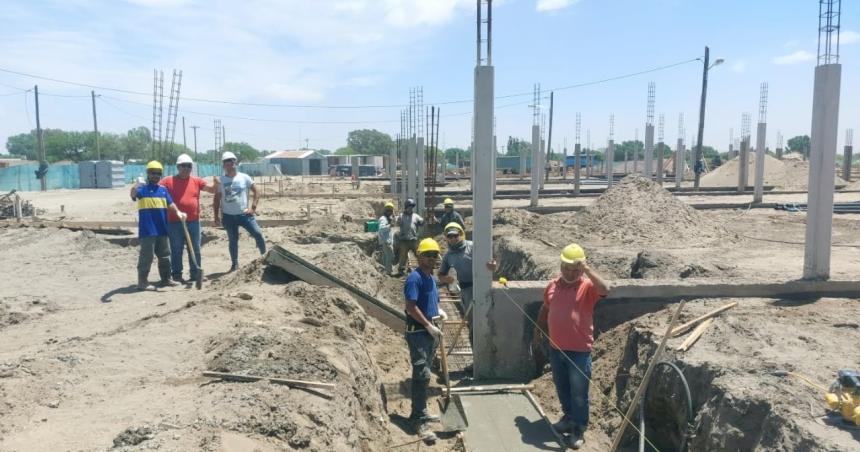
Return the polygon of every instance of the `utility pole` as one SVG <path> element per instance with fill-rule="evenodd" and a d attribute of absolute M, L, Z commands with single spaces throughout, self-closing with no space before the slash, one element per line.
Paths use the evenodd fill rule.
<path fill-rule="evenodd" d="M 40 121 L 39 99 L 38 90 L 38 85 L 34 86 L 37 133 L 37 140 L 39 149 L 40 165 L 38 173 L 38 176 L 40 180 L 40 188 L 42 192 L 47 190 L 46 179 L 47 165 L 44 146 Z"/>
<path fill-rule="evenodd" d="M 190 127 L 193 129 L 194 150 L 195 156 L 196 159 L 197 153 L 197 129 L 200 127 L 195 125 Z"/>
<path fill-rule="evenodd" d="M 97 155 L 97 160 L 101 160 L 100 154 L 100 150 L 99 135 L 97 123 L 96 98 L 94 91 L 95 90 L 91 90 L 92 102 L 92 106 L 94 126 L 95 140 Z"/>
<path fill-rule="evenodd" d="M 694 188 L 700 187 L 700 173 L 704 167 L 702 160 L 703 159 L 702 150 L 703 135 L 707 89 L 707 76 L 709 68 L 709 49 L 706 45 L 705 50 L 703 65 L 702 87 L 700 105 L 698 130 L 694 162 Z M 746 167 L 747 163 L 743 161 L 743 166 Z"/>
<path fill-rule="evenodd" d="M 547 141 L 547 147 L 546 151 L 548 156 L 545 165 L 545 173 L 546 171 L 545 180 L 548 181 L 549 179 L 550 167 L 552 158 L 551 141 L 552 137 L 553 119 L 553 96 L 554 92 L 550 91 L 549 125 Z"/>

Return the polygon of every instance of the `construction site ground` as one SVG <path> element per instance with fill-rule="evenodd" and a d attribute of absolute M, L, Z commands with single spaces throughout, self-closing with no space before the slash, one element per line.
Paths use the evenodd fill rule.
<path fill-rule="evenodd" d="M 184 287 L 135 292 L 137 248 L 121 236 L 65 229 L 27 222 L 0 224 L 0 271 L 4 276 L 0 291 L 0 451 L 99 450 L 416 450 L 415 436 L 407 421 L 409 364 L 404 338 L 367 315 L 345 290 L 313 286 L 263 262 L 246 233 L 240 239 L 240 270 L 231 274 L 224 230 L 205 227 L 203 251 L 204 290 Z M 852 299 L 689 299 L 680 321 L 686 321 L 733 300 L 740 304 L 720 316 L 688 352 L 674 350 L 683 338 L 670 339 L 666 357 L 682 367 L 690 385 L 695 418 L 690 450 L 852 450 L 860 447 L 860 432 L 825 415 L 823 395 L 796 379 L 773 376 L 775 370 L 795 371 L 827 386 L 838 369 L 860 367 L 855 345 L 860 341 L 860 303 Z M 558 248 L 574 240 L 586 247 L 592 266 L 613 280 L 636 277 L 657 283 L 676 280 L 783 281 L 802 276 L 805 213 L 758 209 L 692 210 L 688 203 L 722 203 L 735 196 L 672 196 L 648 182 L 631 177 L 601 197 L 546 199 L 540 205 L 581 205 L 585 210 L 539 215 L 518 208 L 529 200 L 496 200 L 494 244 L 501 275 L 511 279 L 545 280 L 556 276 Z M 402 307 L 402 280 L 382 274 L 375 234 L 363 232 L 362 222 L 375 217 L 386 198 L 382 182 L 365 182 L 355 191 L 346 180 L 269 180 L 259 213 L 261 219 L 303 219 L 304 224 L 263 229 L 269 245 L 280 245 L 393 306 Z M 639 300 L 598 304 L 590 422 L 585 450 L 606 451 L 626 409 L 676 305 L 670 300 Z M 24 193 L 42 219 L 87 222 L 133 221 L 137 214 L 126 189 Z M 675 450 L 678 427 L 677 389 L 668 373 L 659 372 L 645 416 L 650 419 L 646 435 L 661 450 Z M 855 280 L 860 266 L 860 215 L 846 214 L 834 218 L 833 280 Z M 336 388 L 324 394 L 264 382 L 230 383 L 202 377 L 205 370 L 334 383 Z M 553 421 L 561 414 L 547 367 L 534 381 L 536 396 Z M 442 434 L 439 443 L 420 450 L 481 450 L 451 434 Z M 765 195 L 765 202 L 805 202 L 805 195 Z M 624 450 L 635 450 L 634 429 L 628 425 Z M 203 219 L 212 219 L 211 197 L 204 195 Z M 860 193 L 837 193 L 838 201 L 860 201 Z M 454 365 L 458 383 L 467 361 Z M 750 194 L 737 196 L 739 203 L 752 201 Z M 448 186 L 467 186 L 462 180 Z"/>

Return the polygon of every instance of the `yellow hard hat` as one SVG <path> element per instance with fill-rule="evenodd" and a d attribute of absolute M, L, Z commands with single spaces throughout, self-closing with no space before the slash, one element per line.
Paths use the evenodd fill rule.
<path fill-rule="evenodd" d="M 164 172 L 163 171 L 163 167 L 161 163 L 157 161 L 153 160 L 148 163 L 146 167 L 147 171 L 152 170 L 156 170 Z"/>
<path fill-rule="evenodd" d="M 424 238 L 419 244 L 417 250 L 417 254 L 422 254 L 426 252 L 441 252 L 440 246 L 434 239 L 430 238 Z"/>
<path fill-rule="evenodd" d="M 453 206 L 454 205 L 454 201 L 450 198 L 445 198 L 443 202 L 443 205 L 449 205 Z"/>
<path fill-rule="evenodd" d="M 393 203 L 389 201 L 384 204 L 384 208 L 388 209 L 388 208 L 392 209 L 396 208 L 395 207 Z"/>
<path fill-rule="evenodd" d="M 453 228 L 459 230 L 460 235 L 465 235 L 465 231 L 464 230 L 460 224 L 456 222 L 450 222 L 445 226 L 443 230 L 445 231 L 446 235 L 448 230 Z"/>
<path fill-rule="evenodd" d="M 560 256 L 561 261 L 565 263 L 573 263 L 586 260 L 586 255 L 582 247 L 576 243 L 572 243 L 564 247 Z"/>
<path fill-rule="evenodd" d="M 504 277 L 500 277 L 498 280 L 498 281 L 501 285 L 505 285 L 506 286 L 508 282 L 506 278 Z"/>

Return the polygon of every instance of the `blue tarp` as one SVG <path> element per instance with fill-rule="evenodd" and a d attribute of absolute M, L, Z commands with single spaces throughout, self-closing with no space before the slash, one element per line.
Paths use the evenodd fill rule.
<path fill-rule="evenodd" d="M 38 168 L 38 163 L 11 166 L 7 168 L 0 168 L 0 192 L 7 192 L 14 189 L 20 191 L 37 191 L 41 189 L 39 180 L 35 176 L 35 172 Z M 78 164 L 54 164 L 49 166 L 47 174 L 47 189 L 80 189 L 80 183 Z M 145 164 L 131 164 L 124 166 L 124 178 L 126 182 L 130 182 L 139 176 L 145 175 Z M 217 164 L 202 164 L 197 166 L 197 176 L 202 177 L 209 177 L 222 174 L 222 166 Z M 174 175 L 176 171 L 176 166 L 170 165 L 165 167 L 165 175 Z"/>

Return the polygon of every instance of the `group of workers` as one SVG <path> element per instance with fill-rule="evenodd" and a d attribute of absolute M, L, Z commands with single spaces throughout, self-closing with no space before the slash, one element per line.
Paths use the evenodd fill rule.
<path fill-rule="evenodd" d="M 131 199 L 137 203 L 140 247 L 137 269 L 138 273 L 137 289 L 144 290 L 149 287 L 148 277 L 154 256 L 156 260 L 160 279 L 158 285 L 163 288 L 201 279 L 201 259 L 200 194 L 205 191 L 214 195 L 213 209 L 215 226 L 223 225 L 228 237 L 228 247 L 231 260 L 230 272 L 238 270 L 238 249 L 239 227 L 245 229 L 254 239 L 261 254 L 266 254 L 266 245 L 262 231 L 255 218 L 260 196 L 252 178 L 248 175 L 238 171 L 238 158 L 231 152 L 224 152 L 222 156 L 223 175 L 213 177 L 211 183 L 202 178 L 192 175 L 194 162 L 188 154 L 178 156 L 176 163 L 176 175 L 163 178 L 164 166 L 158 161 L 150 161 L 146 167 L 146 178 L 133 185 L 130 193 Z M 189 254 L 190 280 L 183 280 L 183 253 L 186 243 L 186 230 L 189 241 L 188 245 L 195 258 Z"/>
<path fill-rule="evenodd" d="M 423 219 L 412 211 L 415 203 L 410 199 L 406 202 L 402 216 L 394 220 L 394 203 L 387 203 L 380 221 L 379 240 L 383 250 L 383 263 L 389 272 L 394 253 L 392 227 L 397 225 L 401 239 L 398 243 L 399 265 L 402 273 L 407 251 L 414 250 L 418 265 L 406 278 L 404 285 L 406 324 L 405 339 L 409 349 L 411 366 L 411 412 L 409 418 L 420 438 L 429 443 L 437 441 L 432 426 L 441 419 L 428 410 L 427 399 L 431 368 L 442 333 L 441 326 L 448 316 L 439 306 L 438 284 L 459 283 L 463 311 L 471 329 L 471 311 L 474 300 L 472 290 L 472 242 L 467 240 L 462 216 L 456 212 L 450 199 L 444 201 L 443 232 L 448 248 L 443 257 L 439 243 L 431 237 L 418 240 L 417 227 L 423 225 Z M 593 344 L 593 313 L 596 303 L 610 292 L 609 283 L 587 264 L 585 251 L 579 244 L 570 244 L 562 249 L 560 256 L 560 273 L 545 289 L 533 336 L 534 347 L 542 348 L 549 344 L 549 357 L 555 389 L 564 415 L 552 426 L 556 431 L 565 435 L 566 445 L 577 450 L 584 445 L 589 416 L 589 389 L 592 368 L 591 355 Z M 493 273 L 497 265 L 493 259 L 485 265 Z M 440 256 L 442 260 L 437 276 L 432 274 Z M 456 278 L 449 273 L 452 268 L 456 271 Z"/>

